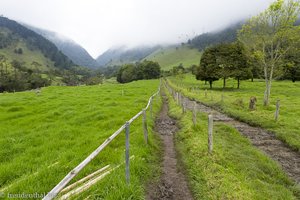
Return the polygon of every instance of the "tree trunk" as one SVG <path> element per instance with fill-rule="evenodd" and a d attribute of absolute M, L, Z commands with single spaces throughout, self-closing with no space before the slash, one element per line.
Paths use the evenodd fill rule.
<path fill-rule="evenodd" d="M 211 90 L 212 88 L 212 81 L 209 81 L 210 87 Z"/>
<path fill-rule="evenodd" d="M 240 78 L 237 78 L 238 86 L 237 84 L 237 89 L 241 88 L 240 87 Z"/>
<path fill-rule="evenodd" d="M 205 85 L 207 85 L 207 81 L 205 79 Z"/>
<path fill-rule="evenodd" d="M 266 80 L 266 85 L 264 95 L 264 106 L 268 106 L 269 105 L 269 101 L 271 90 L 271 81 L 273 80 Z"/>
<path fill-rule="evenodd" d="M 223 80 L 223 88 L 227 87 L 226 86 L 226 77 L 224 77 Z"/>

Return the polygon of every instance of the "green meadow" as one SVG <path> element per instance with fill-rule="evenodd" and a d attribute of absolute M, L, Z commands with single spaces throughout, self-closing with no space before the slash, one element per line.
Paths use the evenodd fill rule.
<path fill-rule="evenodd" d="M 263 106 L 263 97 L 265 84 L 263 80 L 255 80 L 252 83 L 250 80 L 242 81 L 241 84 L 240 89 L 236 89 L 237 85 L 236 80 L 232 79 L 227 80 L 227 87 L 223 90 L 223 81 L 221 80 L 214 82 L 212 91 L 209 88 L 209 83 L 205 84 L 205 82 L 196 80 L 194 76 L 188 73 L 184 78 L 179 79 L 175 77 L 168 78 L 169 83 L 178 90 L 182 91 L 187 96 L 219 109 L 231 116 L 235 118 L 253 125 L 262 127 L 275 133 L 277 137 L 296 150 L 300 151 L 300 133 L 299 129 L 300 119 L 300 83 L 298 82 L 293 83 L 290 81 L 273 81 L 272 85 L 270 103 L 267 107 Z M 256 110 L 252 111 L 249 110 L 249 101 L 252 96 L 257 97 Z M 276 109 L 276 104 L 277 100 L 280 100 L 280 109 L 279 120 L 276 122 L 274 118 L 274 114 Z M 222 94 L 224 98 L 222 102 Z"/>
<path fill-rule="evenodd" d="M 158 80 L 132 82 L 128 84 L 105 84 L 97 86 L 62 87 L 43 87 L 39 96 L 33 91 L 0 94 L 0 191 L 5 194 L 24 193 L 47 193 L 71 170 L 83 160 L 128 120 L 146 106 L 150 96 L 157 91 L 159 84 Z M 121 164 L 121 166 L 80 196 L 73 197 L 78 200 L 86 197 L 104 199 L 143 199 L 145 194 L 144 184 L 159 171 L 159 162 L 160 145 L 159 141 L 153 133 L 153 119 L 151 119 L 148 110 L 149 144 L 145 146 L 141 116 L 130 125 L 130 154 L 136 157 L 130 162 L 131 180 L 130 185 L 126 185 L 124 164 L 125 154 L 125 133 L 123 132 L 113 141 L 92 161 L 75 178 L 72 183 L 109 164 L 113 167 Z M 154 114 L 159 111 L 161 103 L 160 97 L 156 97 L 153 102 L 153 110 Z"/>
<path fill-rule="evenodd" d="M 176 135 L 176 147 L 178 151 L 187 175 L 193 195 L 195 199 L 217 200 L 222 199 L 257 200 L 283 200 L 292 200 L 300 198 L 300 190 L 289 179 L 278 164 L 256 148 L 252 146 L 251 142 L 230 126 L 223 123 L 215 123 L 213 132 L 214 136 L 214 147 L 212 155 L 208 153 L 207 140 L 208 140 L 207 131 L 207 115 L 204 113 L 198 113 L 196 126 L 193 125 L 192 118 L 192 113 L 189 111 L 182 115 L 182 109 L 176 103 L 169 93 L 165 90 L 168 95 L 169 103 L 169 114 L 176 119 L 181 129 Z"/>
<path fill-rule="evenodd" d="M 145 59 L 154 61 L 159 63 L 162 69 L 165 70 L 169 70 L 173 68 L 174 66 L 178 66 L 181 64 L 186 68 L 187 68 L 193 65 L 197 65 L 199 64 L 202 53 L 197 50 L 186 45 L 175 48 L 176 47 L 172 47 L 160 49 L 151 54 L 145 58 Z"/>

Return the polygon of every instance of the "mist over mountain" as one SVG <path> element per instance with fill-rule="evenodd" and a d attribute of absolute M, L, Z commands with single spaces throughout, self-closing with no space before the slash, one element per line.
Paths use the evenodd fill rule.
<path fill-rule="evenodd" d="M 25 26 L 32 30 L 46 38 L 55 44 L 60 51 L 61 51 L 67 56 L 76 64 L 81 66 L 85 66 L 91 68 L 96 68 L 99 66 L 98 64 L 85 49 L 74 41 L 66 37 L 54 32 L 42 29 L 28 25 Z"/>
<path fill-rule="evenodd" d="M 227 43 L 234 42 L 237 38 L 237 31 L 241 28 L 244 23 L 245 22 L 238 22 L 238 23 L 231 25 L 221 30 L 212 32 L 204 33 L 198 36 L 197 36 L 187 42 L 192 46 L 200 50 L 204 50 L 207 47 L 213 45 L 219 44 L 220 43 L 224 43 L 229 42 Z"/>
<path fill-rule="evenodd" d="M 135 62 L 140 61 L 161 47 L 157 45 L 158 46 L 151 46 L 153 47 L 147 46 L 142 46 L 131 48 L 125 47 L 127 46 L 116 47 L 109 49 L 102 54 L 96 59 L 98 63 L 100 66 L 119 65 L 126 63 L 131 63 Z"/>

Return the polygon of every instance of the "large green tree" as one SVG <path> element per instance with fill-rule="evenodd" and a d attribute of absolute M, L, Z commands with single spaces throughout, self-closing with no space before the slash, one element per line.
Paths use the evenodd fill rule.
<path fill-rule="evenodd" d="M 208 81 L 210 85 L 210 89 L 212 89 L 212 85 L 214 81 L 218 80 L 221 78 L 221 74 L 222 68 L 217 62 L 217 57 L 218 49 L 215 47 L 209 47 L 204 51 L 200 61 L 200 65 L 197 69 L 195 75 L 197 80 L 199 80 Z"/>
<path fill-rule="evenodd" d="M 263 69 L 265 81 L 264 104 L 265 106 L 269 104 L 269 97 L 270 99 L 272 80 L 274 75 L 274 71 L 280 66 L 280 63 L 285 55 L 290 51 L 292 46 L 296 43 L 299 42 L 300 30 L 298 26 L 293 26 L 299 14 L 300 8 L 298 1 L 290 0 L 277 0 L 271 4 L 269 8 L 263 12 L 247 21 L 246 23 L 239 32 L 238 38 L 255 58 L 257 60 L 257 64 Z"/>

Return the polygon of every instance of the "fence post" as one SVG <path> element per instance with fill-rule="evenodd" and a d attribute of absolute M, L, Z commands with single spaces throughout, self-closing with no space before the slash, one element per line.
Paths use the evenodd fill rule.
<path fill-rule="evenodd" d="M 194 126 L 196 126 L 197 116 L 197 112 L 196 108 L 197 104 L 198 103 L 194 102 L 193 113 L 193 122 Z"/>
<path fill-rule="evenodd" d="M 144 136 L 146 144 L 148 144 L 148 135 L 147 122 L 146 115 L 146 111 L 147 110 L 143 109 L 143 124 Z"/>
<path fill-rule="evenodd" d="M 151 96 L 150 101 L 150 115 L 152 119 L 152 102 L 153 98 Z"/>
<path fill-rule="evenodd" d="M 276 105 L 275 117 L 275 121 L 278 121 L 279 114 L 280 104 L 280 100 L 277 100 Z"/>
<path fill-rule="evenodd" d="M 125 167 L 126 183 L 129 184 L 130 182 L 130 171 L 129 166 L 130 168 L 129 164 L 130 166 L 129 159 L 129 139 L 130 127 L 130 123 L 128 122 L 126 122 L 125 127 L 126 142 L 125 157 L 125 162 L 126 166 Z"/>
<path fill-rule="evenodd" d="M 182 102 L 182 113 L 184 114 L 186 110 L 185 109 L 185 101 L 183 97 Z"/>
<path fill-rule="evenodd" d="M 213 116 L 211 113 L 208 117 L 208 150 L 211 155 L 213 148 Z"/>
<path fill-rule="evenodd" d="M 180 93 L 176 92 L 177 100 L 177 105 L 179 105 L 179 94 Z"/>

